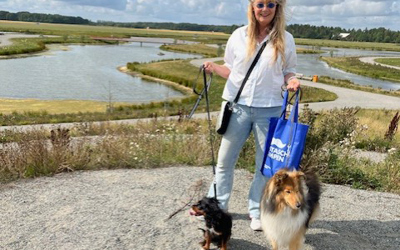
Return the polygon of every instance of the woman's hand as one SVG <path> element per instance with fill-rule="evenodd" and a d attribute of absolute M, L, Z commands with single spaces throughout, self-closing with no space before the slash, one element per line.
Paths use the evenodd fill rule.
<path fill-rule="evenodd" d="M 294 92 L 298 90 L 300 87 L 300 81 L 294 76 L 293 76 L 289 78 L 287 82 L 287 90 L 290 91 Z"/>
<path fill-rule="evenodd" d="M 204 70 L 209 74 L 214 73 L 226 79 L 229 77 L 230 73 L 231 72 L 229 68 L 224 65 L 219 65 L 215 63 L 210 61 L 207 61 L 203 63 Z"/>
<path fill-rule="evenodd" d="M 214 63 L 210 61 L 207 61 L 203 63 L 204 70 L 205 70 L 207 74 L 210 74 L 215 72 L 215 65 Z"/>

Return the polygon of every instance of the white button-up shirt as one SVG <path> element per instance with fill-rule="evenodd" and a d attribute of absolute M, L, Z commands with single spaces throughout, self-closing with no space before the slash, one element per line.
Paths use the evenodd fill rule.
<path fill-rule="evenodd" d="M 283 64 L 280 54 L 276 62 L 273 61 L 274 53 L 274 49 L 272 43 L 268 43 L 262 54 L 250 75 L 240 96 L 238 103 L 244 105 L 251 107 L 273 107 L 282 106 L 281 87 L 284 82 L 284 76 L 289 73 L 296 73 L 295 69 L 297 62 L 296 50 L 294 40 L 292 35 L 285 31 L 285 64 Z M 243 26 L 234 31 L 227 42 L 224 59 L 225 65 L 229 68 L 231 72 L 225 86 L 223 93 L 222 98 L 229 101 L 233 101 L 236 96 L 246 74 L 258 51 L 263 43 L 271 37 L 268 35 L 263 42 L 257 44 L 256 51 L 250 60 L 246 61 L 247 33 L 247 26 Z"/>

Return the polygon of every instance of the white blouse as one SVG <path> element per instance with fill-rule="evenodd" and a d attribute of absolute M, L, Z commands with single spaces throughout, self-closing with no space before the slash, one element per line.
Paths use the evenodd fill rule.
<path fill-rule="evenodd" d="M 244 105 L 251 107 L 273 107 L 282 106 L 281 87 L 284 82 L 284 76 L 289 73 L 296 73 L 295 69 L 297 62 L 296 48 L 292 34 L 285 31 L 285 56 L 286 60 L 283 66 L 281 55 L 278 56 L 277 62 L 273 62 L 274 49 L 271 43 L 268 43 L 261 56 L 250 75 L 240 96 L 238 103 Z M 244 78 L 248 70 L 263 42 L 270 38 L 269 34 L 262 42 L 257 44 L 256 51 L 250 60 L 246 61 L 247 31 L 247 26 L 243 26 L 234 31 L 227 42 L 224 59 L 225 64 L 231 71 L 223 92 L 222 98 L 229 101 L 233 101 L 236 96 Z"/>

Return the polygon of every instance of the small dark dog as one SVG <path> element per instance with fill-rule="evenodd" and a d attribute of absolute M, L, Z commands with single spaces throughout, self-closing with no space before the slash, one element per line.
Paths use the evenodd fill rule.
<path fill-rule="evenodd" d="M 219 203 L 217 199 L 213 198 L 208 198 L 206 197 L 201 200 L 191 207 L 191 215 L 200 216 L 204 216 L 206 224 L 206 230 L 200 229 L 204 231 L 204 240 L 201 244 L 203 249 L 209 250 L 211 242 L 215 243 L 223 250 L 227 250 L 227 243 L 231 236 L 232 224 L 232 219 L 231 215 L 227 213 L 220 209 L 218 205 Z"/>

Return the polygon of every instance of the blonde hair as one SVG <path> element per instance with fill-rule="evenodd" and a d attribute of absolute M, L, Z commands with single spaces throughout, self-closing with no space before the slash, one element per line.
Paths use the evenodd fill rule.
<path fill-rule="evenodd" d="M 286 22 L 285 18 L 286 0 L 276 0 L 275 3 L 277 4 L 274 18 L 271 22 L 270 40 L 275 50 L 273 59 L 275 63 L 276 62 L 280 53 L 282 60 L 282 62 L 285 63 L 285 59 L 284 55 L 285 51 L 285 34 Z M 248 28 L 247 32 L 248 36 L 247 55 L 247 60 L 249 60 L 255 52 L 257 43 L 257 37 L 259 34 L 258 23 L 256 19 L 254 14 L 253 7 L 254 0 L 249 0 L 248 13 L 247 11 L 248 21 Z"/>

